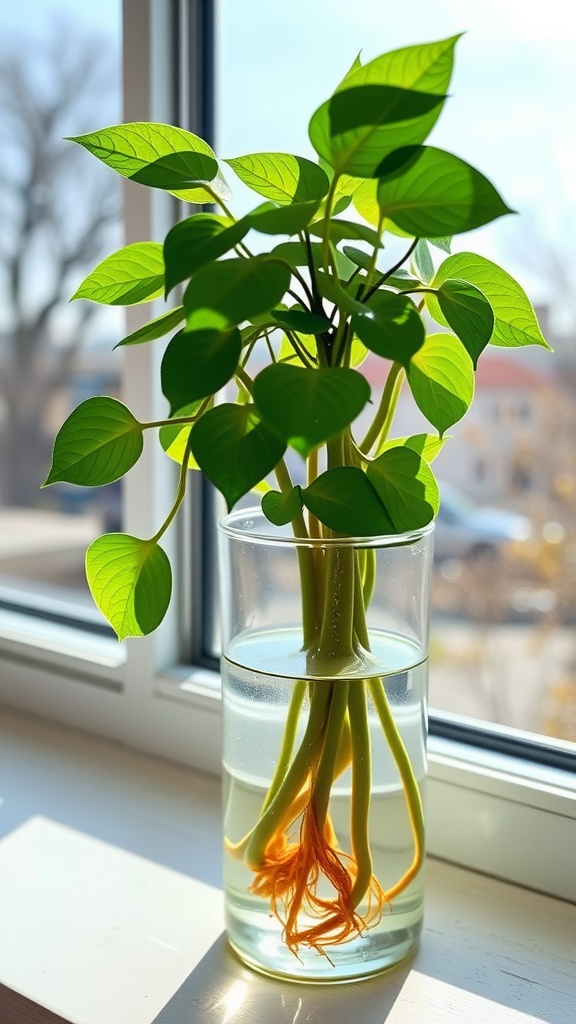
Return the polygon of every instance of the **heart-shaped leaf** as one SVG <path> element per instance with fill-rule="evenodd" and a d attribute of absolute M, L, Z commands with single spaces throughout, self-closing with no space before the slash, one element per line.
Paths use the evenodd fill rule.
<path fill-rule="evenodd" d="M 184 321 L 184 311 L 182 306 L 177 306 L 158 317 L 150 321 L 122 340 L 118 342 L 115 348 L 145 343 L 159 338 L 164 336 Z"/>
<path fill-rule="evenodd" d="M 356 371 L 348 368 L 324 368 L 312 370 L 279 363 L 267 367 L 258 374 L 254 381 L 253 399 L 263 419 L 283 440 L 305 457 L 318 445 L 336 435 L 356 418 L 370 397 L 370 387 L 364 377 Z"/>
<path fill-rule="evenodd" d="M 472 359 L 475 369 L 479 357 L 490 340 L 493 332 L 495 319 L 493 310 L 486 296 L 474 285 L 460 279 L 450 278 L 442 283 L 437 293 L 437 297 L 440 308 L 449 325 L 460 339 Z"/>
<path fill-rule="evenodd" d="M 169 458 L 181 465 L 188 450 L 188 468 L 199 470 L 198 464 L 188 448 L 188 440 L 193 423 L 175 423 L 162 426 L 159 430 L 159 442 Z M 176 420 L 182 417 L 195 417 L 202 403 L 201 399 L 176 410 L 172 417 Z"/>
<path fill-rule="evenodd" d="M 446 439 L 435 435 L 423 433 L 404 438 L 396 438 L 385 442 L 382 446 L 378 453 L 379 454 L 393 447 L 406 447 L 415 451 L 429 464 L 437 457 L 444 446 Z"/>
<path fill-rule="evenodd" d="M 399 295 L 391 291 L 381 290 L 372 297 L 369 312 L 353 315 L 352 325 L 356 334 L 370 350 L 383 357 L 399 362 L 407 368 L 411 359 L 424 343 L 425 335 L 425 327 L 413 302 L 406 296 Z"/>
<path fill-rule="evenodd" d="M 161 427 L 158 433 L 158 438 L 167 456 L 180 466 L 188 450 L 188 469 L 201 469 L 188 446 L 188 440 L 194 423 L 178 423 L 174 422 Z M 176 420 L 186 417 L 191 419 L 197 415 L 202 403 L 202 398 L 197 401 L 191 401 L 188 405 L 176 410 L 172 418 Z M 213 405 L 212 400 L 209 405 L 210 410 Z"/>
<path fill-rule="evenodd" d="M 420 410 L 433 425 L 442 434 L 465 414 L 471 404 L 474 393 L 474 373 L 471 359 L 461 342 L 455 336 L 438 334 L 428 336 L 424 345 L 413 358 L 407 372 L 407 378 L 414 398 Z"/>
<path fill-rule="evenodd" d="M 314 267 L 319 271 L 323 265 L 322 243 L 311 241 L 309 249 L 300 242 L 293 241 L 281 243 L 274 248 L 273 253 L 294 268 L 309 265 L 309 253 L 310 251 Z M 355 269 L 355 265 L 343 253 L 332 245 L 331 252 L 339 278 L 348 279 Z"/>
<path fill-rule="evenodd" d="M 91 398 L 80 404 L 70 415 L 60 429 L 55 441 L 51 468 L 44 486 L 62 481 L 83 486 L 99 486 L 111 483 L 123 476 L 138 460 L 143 450 L 142 426 L 125 405 L 114 399 L 104 396 Z"/>
<path fill-rule="evenodd" d="M 377 195 L 382 214 L 404 231 L 413 236 L 426 238 L 458 233 L 474 229 L 512 211 L 504 202 L 494 187 L 482 174 L 459 158 L 434 147 L 416 146 L 398 150 L 385 159 L 380 173 Z"/>
<path fill-rule="evenodd" d="M 358 267 L 366 271 L 370 271 L 372 268 L 372 257 L 364 251 L 351 246 L 343 246 L 343 253 Z"/>
<path fill-rule="evenodd" d="M 439 504 L 439 491 L 435 478 L 430 468 L 417 452 L 407 447 L 396 447 L 388 450 L 368 465 L 367 476 L 387 510 L 396 530 L 400 532 L 419 529 L 431 522 L 438 512 Z"/>
<path fill-rule="evenodd" d="M 322 333 L 331 329 L 331 324 L 327 317 L 322 316 L 298 309 L 280 310 L 275 309 L 270 312 L 271 319 L 280 326 L 290 330 L 306 334 L 316 335 Z"/>
<path fill-rule="evenodd" d="M 120 641 L 129 636 L 144 636 L 155 630 L 164 617 L 169 604 L 171 593 L 171 569 L 169 561 L 163 549 L 155 542 L 117 533 L 101 536 L 89 547 L 86 557 L 86 571 L 88 582 L 94 601 L 115 630 Z"/>
<path fill-rule="evenodd" d="M 543 336 L 530 301 L 521 286 L 504 270 L 489 260 L 472 253 L 456 253 L 443 262 L 432 281 L 433 287 L 438 288 L 451 278 L 459 278 L 479 288 L 491 305 L 495 319 L 493 332 L 490 340 L 491 344 L 504 347 L 516 347 L 535 344 L 550 349 L 549 345 Z M 447 324 L 435 295 L 426 295 L 426 302 L 432 316 L 441 324 Z"/>
<path fill-rule="evenodd" d="M 397 532 L 392 521 L 373 486 L 362 471 L 354 467 L 338 467 L 325 472 L 315 479 L 302 493 L 304 504 L 323 524 L 340 533 L 361 537 L 386 535 Z"/>
<path fill-rule="evenodd" d="M 329 227 L 329 238 L 335 245 L 344 240 L 363 240 L 373 247 L 381 248 L 381 240 L 379 234 L 367 225 L 360 223 L 339 219 L 331 219 Z M 310 230 L 311 234 L 324 238 L 324 223 L 321 221 L 311 225 Z"/>
<path fill-rule="evenodd" d="M 344 173 L 362 178 L 380 177 L 384 156 L 406 143 L 406 122 L 415 122 L 408 137 L 415 142 L 423 142 L 430 130 L 430 114 L 441 109 L 445 97 L 386 84 L 363 84 L 337 92 L 313 114 L 309 127 L 310 140 L 318 153 L 338 174 Z M 401 130 L 395 130 L 398 124 Z"/>
<path fill-rule="evenodd" d="M 145 185 L 172 191 L 193 188 L 212 181 L 218 175 L 218 165 L 211 147 L 197 136 L 180 128 L 167 125 L 144 122 L 133 122 L 107 128 L 70 139 L 85 148 L 103 162 L 124 176 Z M 201 201 L 210 201 L 208 196 Z"/>
<path fill-rule="evenodd" d="M 355 63 L 339 85 L 336 91 L 362 84 L 387 84 L 439 95 L 445 95 L 452 75 L 454 48 L 460 36 L 456 35 L 443 40 L 404 47 L 385 53 L 364 64 Z"/>
<path fill-rule="evenodd" d="M 143 242 L 128 245 L 107 257 L 92 271 L 75 292 L 71 299 L 85 298 L 98 303 L 113 305 L 130 305 L 150 301 L 162 294 L 164 282 L 164 264 L 161 244 L 153 242 Z"/>
<path fill-rule="evenodd" d="M 206 330 L 180 331 L 168 344 L 161 363 L 161 375 L 162 391 L 170 403 L 171 413 L 183 406 L 217 392 L 230 380 L 239 362 L 242 346 L 241 334 L 236 327 L 226 331 Z"/>
<path fill-rule="evenodd" d="M 279 234 L 294 235 L 307 227 L 319 208 L 319 200 L 313 200 L 303 203 L 295 203 L 278 207 L 269 202 L 253 210 L 247 217 L 251 227 L 264 234 Z"/>
<path fill-rule="evenodd" d="M 267 476 L 283 456 L 286 446 L 261 420 L 253 405 L 222 404 L 203 415 L 194 426 L 191 435 L 191 450 L 200 468 L 225 497 L 229 510 L 246 493 Z"/>
<path fill-rule="evenodd" d="M 240 179 L 254 191 L 278 204 L 302 203 L 315 200 L 319 201 L 327 194 L 329 187 L 328 177 L 322 168 L 308 159 L 283 153 L 259 153 L 226 160 Z"/>
<path fill-rule="evenodd" d="M 290 284 L 290 269 L 277 259 L 264 255 L 246 259 L 229 259 L 206 265 L 195 273 L 186 290 L 184 297 L 184 306 L 189 327 L 209 325 L 201 322 L 203 317 L 215 315 L 230 325 L 237 325 L 257 314 L 270 310 L 282 299 Z"/>
<path fill-rule="evenodd" d="M 268 491 L 262 498 L 262 509 L 267 519 L 275 525 L 280 526 L 286 525 L 297 517 L 302 510 L 303 503 L 301 490 L 298 485 L 287 492 Z"/>
<path fill-rule="evenodd" d="M 316 274 L 316 285 L 322 297 L 335 304 L 343 311 L 350 314 L 357 313 L 365 313 L 370 312 L 370 308 L 365 304 L 355 299 L 351 293 L 352 288 L 355 292 L 358 286 L 356 281 L 352 282 L 349 291 L 345 282 L 342 282 L 337 278 L 317 269 Z M 351 264 L 353 270 L 354 266 Z"/>
<path fill-rule="evenodd" d="M 217 259 L 232 249 L 244 236 L 250 228 L 250 223 L 246 218 L 226 227 L 218 216 L 206 213 L 199 213 L 179 222 L 168 232 L 164 244 L 165 280 L 166 295 L 179 283 L 187 279 L 203 265 Z"/>

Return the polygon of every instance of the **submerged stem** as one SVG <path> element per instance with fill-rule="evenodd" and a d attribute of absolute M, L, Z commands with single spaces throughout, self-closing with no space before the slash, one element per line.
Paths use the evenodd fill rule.
<path fill-rule="evenodd" d="M 410 867 L 393 887 L 386 892 L 385 896 L 389 902 L 407 888 L 422 866 L 424 854 L 424 822 L 422 802 L 419 786 L 407 751 L 393 717 L 382 680 L 374 679 L 369 682 L 371 695 L 387 741 L 397 766 L 406 798 L 406 803 L 414 840 L 414 855 Z"/>

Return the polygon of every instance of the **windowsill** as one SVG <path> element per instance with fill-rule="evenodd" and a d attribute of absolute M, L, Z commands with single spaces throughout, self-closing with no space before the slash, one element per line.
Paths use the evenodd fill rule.
<path fill-rule="evenodd" d="M 412 963 L 364 984 L 323 989 L 271 981 L 246 970 L 228 950 L 222 936 L 219 782 L 182 767 L 13 712 L 0 712 L 0 900 L 0 1011 L 12 1008 L 11 1024 L 19 1021 L 8 988 L 76 1024 L 262 1024 L 307 1021 L 311 1024 L 343 1024 L 355 1018 L 360 1024 L 461 1024 L 465 1020 L 503 1024 L 571 1024 L 576 1003 L 576 966 L 574 962 L 575 906 L 435 860 L 429 861 L 426 927 L 420 949 Z M 32 1015 L 22 1009 L 20 1020 L 48 1021 L 37 1006 Z"/>

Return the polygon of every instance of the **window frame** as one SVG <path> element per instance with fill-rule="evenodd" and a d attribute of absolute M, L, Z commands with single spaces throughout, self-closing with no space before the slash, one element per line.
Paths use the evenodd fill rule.
<path fill-rule="evenodd" d="M 162 629 L 148 637 L 123 643 L 55 622 L 48 633 L 33 617 L 12 609 L 0 609 L 0 701 L 24 711 L 48 717 L 212 774 L 220 773 L 220 698 L 218 674 L 202 663 L 203 599 L 207 571 L 202 563 L 202 532 L 207 522 L 214 530 L 210 499 L 198 474 L 193 474 L 187 500 L 187 513 L 166 537 L 166 549 L 176 569 L 176 596 Z M 427 790 L 429 853 L 566 899 L 576 900 L 576 881 L 569 854 L 576 846 L 576 776 L 569 766 L 538 764 L 533 759 L 464 742 L 455 716 L 438 715 L 430 740 Z M 205 87 L 214 61 L 213 0 L 124 0 L 124 119 L 171 121 L 210 136 L 213 122 L 213 92 Z M 151 443 L 124 483 L 125 529 L 139 536 L 151 536 L 169 507 L 176 469 Z M 138 414 L 150 419 L 163 414 L 157 387 L 160 352 L 157 346 L 139 346 L 126 351 L 124 399 Z M 171 198 L 128 184 L 125 191 L 126 242 L 162 236 L 176 216 Z M 128 311 L 128 329 L 135 329 L 145 317 L 138 308 Z M 181 664 L 183 652 L 193 651 L 194 667 Z"/>

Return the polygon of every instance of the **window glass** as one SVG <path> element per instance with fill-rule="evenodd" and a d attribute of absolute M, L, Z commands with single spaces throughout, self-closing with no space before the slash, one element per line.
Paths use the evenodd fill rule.
<path fill-rule="evenodd" d="M 39 490 L 48 473 L 54 434 L 73 407 L 92 394 L 117 392 L 120 360 L 111 350 L 122 335 L 122 314 L 117 310 L 80 301 L 68 303 L 77 286 L 104 255 L 121 245 L 120 190 L 115 180 L 64 137 L 79 134 L 120 120 L 120 66 L 121 0 L 30 0 L 25 4 L 2 4 L 0 12 L 0 133 L 2 140 L 0 204 L 2 235 L 0 254 L 0 602 L 30 604 L 30 594 L 42 597 L 43 608 L 59 608 L 63 599 L 91 608 L 83 571 L 85 547 L 104 528 L 118 528 L 120 521 L 120 486 L 90 492 L 64 484 Z"/>
<path fill-rule="evenodd" d="M 306 132 L 309 115 L 325 100 L 361 50 L 363 61 L 395 47 L 466 33 L 459 42 L 451 96 L 430 142 L 455 152 L 489 176 L 517 213 L 454 240 L 454 251 L 473 250 L 506 267 L 520 281 L 537 308 L 541 326 L 556 355 L 534 346 L 512 353 L 495 347 L 479 362 L 475 403 L 466 418 L 450 430 L 451 438 L 436 463 L 444 502 L 436 533 L 432 643 L 431 703 L 435 708 L 561 740 L 576 741 L 576 649 L 574 627 L 576 565 L 575 344 L 576 323 L 570 242 L 575 214 L 572 181 L 576 95 L 573 86 L 574 25 L 568 0 L 527 8 L 521 0 L 489 0 L 476 7 L 446 0 L 432 4 L 414 0 L 407 20 L 398 5 L 366 0 L 352 8 L 341 0 L 297 0 L 273 9 L 267 0 L 219 0 L 217 87 L 217 152 L 225 157 L 275 149 L 314 157 Z M 408 392 L 401 399 L 394 431 L 401 436 L 424 428 Z M 230 173 L 234 209 L 244 211 L 252 200 Z"/>

